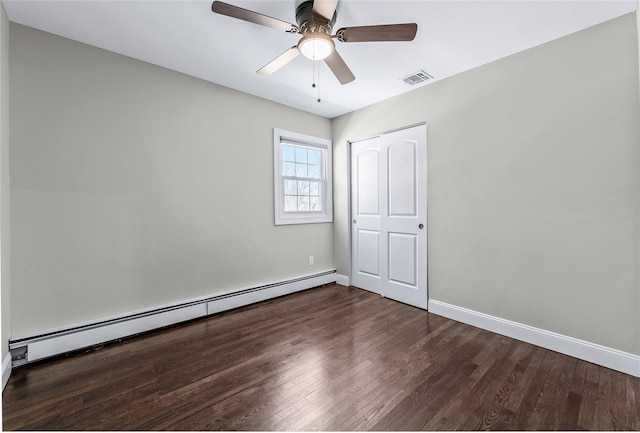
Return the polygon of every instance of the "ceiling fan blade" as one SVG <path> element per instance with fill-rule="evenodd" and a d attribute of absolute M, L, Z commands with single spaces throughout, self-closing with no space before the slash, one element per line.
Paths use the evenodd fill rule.
<path fill-rule="evenodd" d="M 321 16 L 330 22 L 332 20 L 337 6 L 338 0 L 313 0 L 313 13 Z"/>
<path fill-rule="evenodd" d="M 417 24 L 413 23 L 378 25 L 343 28 L 339 29 L 336 34 L 339 41 L 344 42 L 373 42 L 396 41 L 410 41 L 414 39 L 417 32 Z"/>
<path fill-rule="evenodd" d="M 355 77 L 342 58 L 335 49 L 333 52 L 324 60 L 339 81 L 343 85 L 355 80 Z"/>
<path fill-rule="evenodd" d="M 234 18 L 250 22 L 268 27 L 278 30 L 291 33 L 298 33 L 299 31 L 298 27 L 292 24 L 252 11 L 235 6 L 219 1 L 214 1 L 211 8 L 212 12 L 228 16 Z"/>
<path fill-rule="evenodd" d="M 275 72 L 282 67 L 297 57 L 300 53 L 296 45 L 289 49 L 258 70 L 257 73 L 263 75 L 269 75 Z"/>

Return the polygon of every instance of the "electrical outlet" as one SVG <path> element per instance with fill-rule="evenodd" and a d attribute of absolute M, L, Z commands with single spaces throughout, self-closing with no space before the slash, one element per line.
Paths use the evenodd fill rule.
<path fill-rule="evenodd" d="M 309 256 L 308 258 L 308 262 L 309 266 L 315 265 L 314 264 L 314 256 Z"/>

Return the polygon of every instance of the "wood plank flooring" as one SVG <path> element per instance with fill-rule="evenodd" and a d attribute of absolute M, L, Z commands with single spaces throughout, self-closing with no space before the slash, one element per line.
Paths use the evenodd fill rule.
<path fill-rule="evenodd" d="M 640 430 L 640 379 L 447 319 L 355 288 L 328 285 L 154 332 L 81 353 L 15 369 L 3 394 L 3 430 L 326 430 Z"/>

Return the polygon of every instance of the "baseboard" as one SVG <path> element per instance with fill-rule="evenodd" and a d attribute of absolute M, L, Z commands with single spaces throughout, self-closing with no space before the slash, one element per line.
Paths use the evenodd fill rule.
<path fill-rule="evenodd" d="M 9 341 L 11 366 L 17 366 L 80 349 L 89 347 L 205 316 L 326 284 L 337 281 L 334 269 L 319 273 L 252 287 L 147 310 L 103 319 L 66 328 L 49 331 Z"/>
<path fill-rule="evenodd" d="M 341 286 L 349 287 L 350 285 L 350 281 L 349 276 L 344 275 L 340 274 L 336 274 L 336 284 L 343 285 Z"/>
<path fill-rule="evenodd" d="M 516 339 L 542 347 L 634 376 L 640 378 L 640 356 L 575 338 L 489 315 L 435 300 L 430 300 L 428 310 L 432 313 Z"/>
<path fill-rule="evenodd" d="M 3 392 L 9 379 L 11 374 L 12 369 L 11 356 L 10 354 L 7 354 L 4 359 L 2 365 L 2 388 Z"/>

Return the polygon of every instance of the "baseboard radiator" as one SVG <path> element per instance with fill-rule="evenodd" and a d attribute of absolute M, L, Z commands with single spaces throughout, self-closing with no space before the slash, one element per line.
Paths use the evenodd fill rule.
<path fill-rule="evenodd" d="M 51 332 L 46 332 L 23 338 L 11 339 L 9 343 L 12 365 L 14 367 L 81 349 L 86 348 L 190 320 L 304 290 L 335 282 L 337 277 L 334 269 L 315 274 L 240 290 L 127 315 L 115 317 Z"/>

